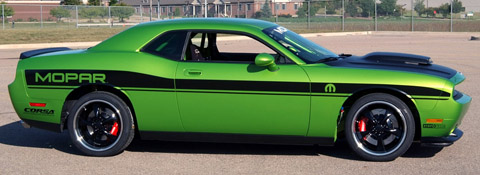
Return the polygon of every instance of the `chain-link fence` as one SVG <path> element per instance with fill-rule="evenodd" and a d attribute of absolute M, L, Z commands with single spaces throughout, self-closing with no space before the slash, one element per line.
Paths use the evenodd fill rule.
<path fill-rule="evenodd" d="M 1 4 L 2 29 L 35 28 L 44 28 L 61 27 L 68 28 L 101 27 L 109 28 L 113 27 L 134 25 L 142 22 L 180 18 L 201 18 L 208 17 L 231 18 L 254 18 L 274 22 L 296 31 L 303 32 L 361 31 L 444 31 L 467 32 L 480 32 L 480 1 L 476 0 L 452 0 L 428 0 L 295 0 L 221 0 L 209 1 L 206 5 L 202 1 L 194 0 L 181 1 L 177 4 L 162 4 L 160 0 L 150 5 L 116 6 L 94 6 L 42 5 L 8 4 Z"/>

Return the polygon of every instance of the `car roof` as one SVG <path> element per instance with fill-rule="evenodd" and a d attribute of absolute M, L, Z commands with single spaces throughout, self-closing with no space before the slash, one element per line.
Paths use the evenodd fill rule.
<path fill-rule="evenodd" d="M 189 30 L 194 29 L 233 31 L 240 31 L 250 33 L 261 32 L 263 29 L 276 26 L 276 24 L 269 22 L 260 20 L 252 19 L 224 18 L 186 18 L 182 19 L 178 19 L 155 21 L 138 24 L 110 38 L 91 48 L 92 51 L 136 51 L 142 47 L 147 43 L 159 35 L 166 31 L 173 30 Z"/>

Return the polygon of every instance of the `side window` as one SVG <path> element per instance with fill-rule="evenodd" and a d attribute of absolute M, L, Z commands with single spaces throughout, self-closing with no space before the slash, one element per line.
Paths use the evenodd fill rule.
<path fill-rule="evenodd" d="M 185 56 L 187 61 L 198 61 L 221 62 L 234 62 L 253 63 L 257 55 L 261 53 L 266 53 L 271 54 L 275 58 L 277 63 L 291 63 L 291 61 L 278 54 L 268 46 L 257 40 L 248 36 L 239 34 L 219 33 L 210 32 L 202 33 L 191 32 L 190 39 L 187 47 Z"/>
<path fill-rule="evenodd" d="M 185 40 L 188 33 L 187 31 L 170 31 L 172 32 L 167 32 L 158 37 L 145 46 L 141 51 L 153 54 L 162 57 L 174 60 L 180 60 L 182 55 L 183 49 L 185 44 Z"/>

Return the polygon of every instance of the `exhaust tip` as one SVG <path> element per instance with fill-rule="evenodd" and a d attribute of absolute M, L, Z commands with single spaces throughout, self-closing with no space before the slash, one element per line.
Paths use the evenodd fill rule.
<path fill-rule="evenodd" d="M 20 122 L 23 127 L 29 129 L 27 128 L 31 128 L 31 126 L 22 120 Z"/>

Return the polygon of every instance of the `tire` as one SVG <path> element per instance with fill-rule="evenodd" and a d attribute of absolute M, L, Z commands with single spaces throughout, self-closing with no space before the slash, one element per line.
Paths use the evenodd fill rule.
<path fill-rule="evenodd" d="M 93 156 L 113 156 L 123 151 L 131 142 L 134 136 L 134 124 L 131 112 L 128 106 L 118 97 L 111 93 L 99 91 L 86 94 L 79 99 L 69 111 L 68 123 L 69 133 L 72 141 L 76 148 L 86 155 Z"/>
<path fill-rule="evenodd" d="M 391 161 L 404 154 L 409 148 L 413 141 L 415 133 L 415 124 L 413 116 L 407 105 L 402 101 L 396 97 L 388 94 L 380 93 L 374 93 L 362 97 L 355 102 L 349 111 L 345 123 L 345 135 L 350 147 L 357 155 L 366 160 L 375 161 Z"/>

